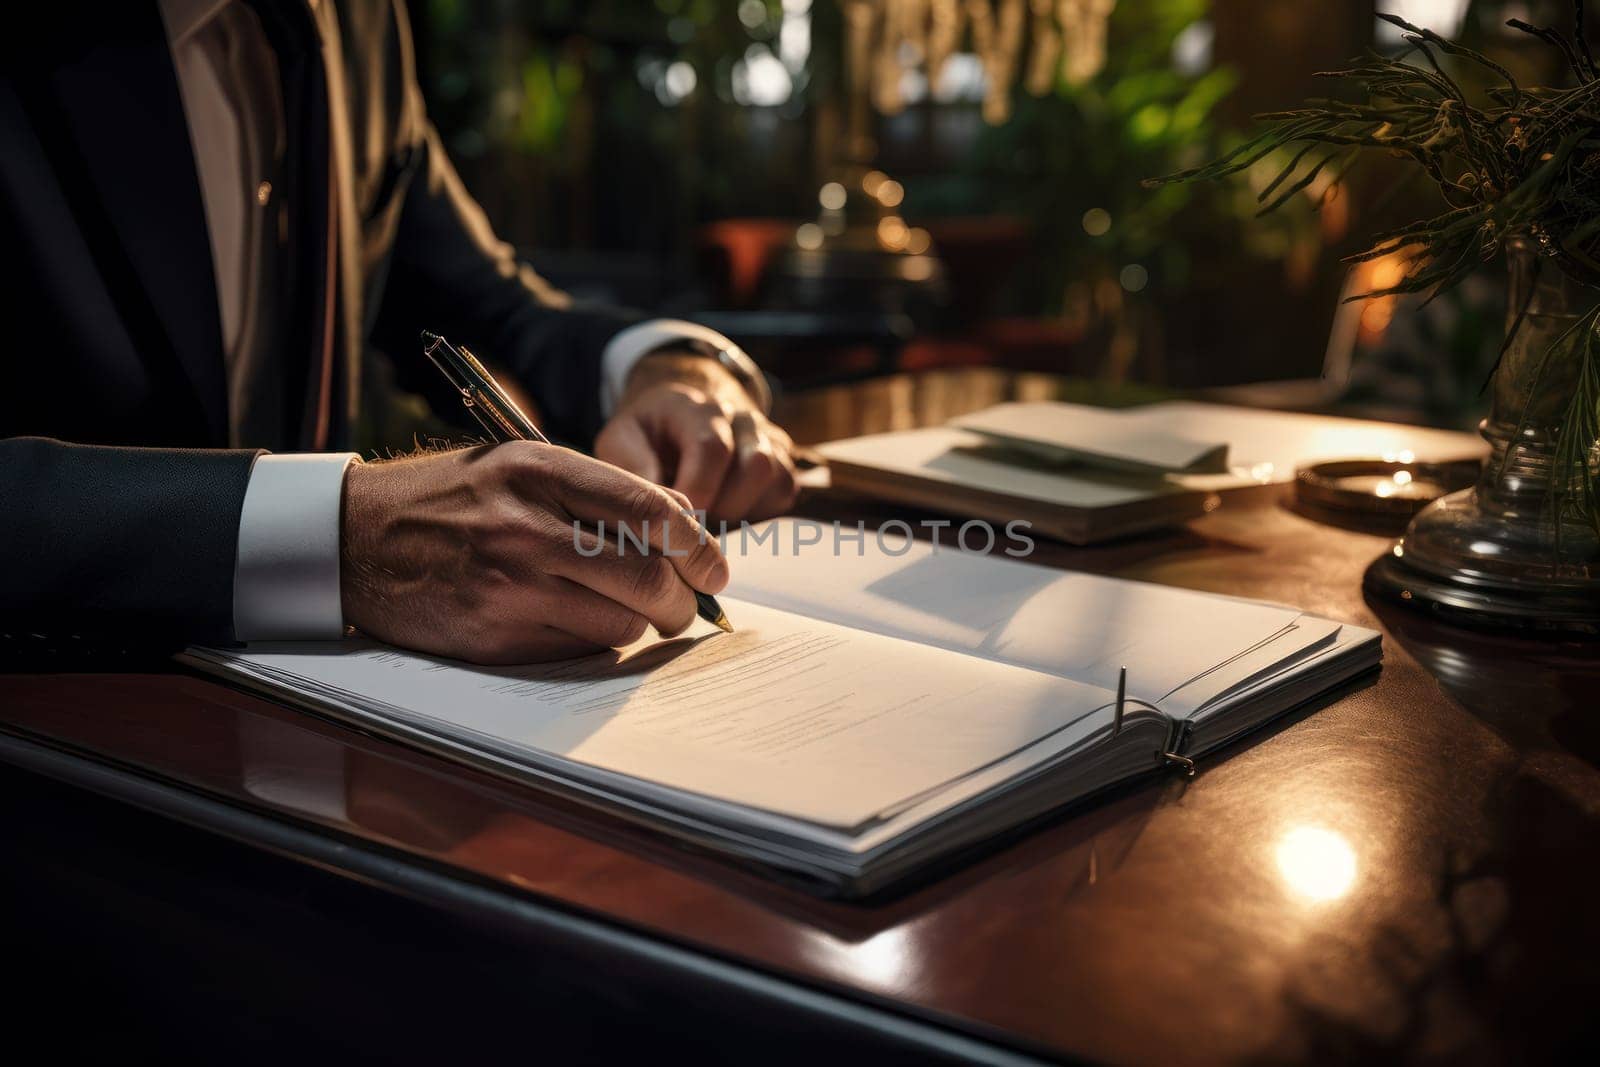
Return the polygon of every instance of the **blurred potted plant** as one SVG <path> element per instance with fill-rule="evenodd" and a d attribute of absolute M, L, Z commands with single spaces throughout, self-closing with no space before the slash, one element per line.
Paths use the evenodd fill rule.
<path fill-rule="evenodd" d="M 1215 162 L 1151 181 L 1151 185 L 1222 177 L 1244 170 L 1274 152 L 1293 150 L 1289 161 L 1260 195 L 1268 212 L 1328 171 L 1339 172 L 1366 148 L 1405 157 L 1431 179 L 1447 204 L 1444 212 L 1378 236 L 1354 262 L 1405 253 L 1411 266 L 1394 284 L 1353 299 L 1396 293 L 1440 293 L 1455 287 L 1484 262 L 1504 254 L 1511 276 L 1506 339 L 1491 375 L 1492 409 L 1479 428 L 1492 450 L 1476 487 L 1442 498 L 1416 516 L 1399 543 L 1367 571 L 1368 591 L 1454 619 L 1492 625 L 1600 634 L 1600 235 L 1600 73 L 1584 39 L 1582 0 L 1575 0 L 1576 26 L 1571 36 L 1513 19 L 1508 24 L 1558 50 L 1573 86 L 1523 86 L 1493 59 L 1391 15 L 1378 16 L 1403 30 L 1409 51 L 1395 58 L 1373 56 L 1329 75 L 1361 89 L 1360 101 L 1315 100 L 1300 109 L 1263 115 L 1267 129 Z M 1469 70 L 1491 82 L 1479 93 L 1462 89 Z"/>
<path fill-rule="evenodd" d="M 1323 187 L 1310 188 L 1263 225 L 1253 219 L 1257 206 L 1248 188 L 1169 185 L 1150 195 L 1129 186 L 1128 176 L 1161 172 L 1202 160 L 1235 134 L 1219 113 L 1239 80 L 1235 71 L 1211 60 L 1210 0 L 1120 0 L 1109 17 L 1102 67 L 1083 78 L 1058 77 L 1042 92 L 1017 92 L 1008 121 L 983 127 L 969 150 L 938 168 L 901 175 L 921 218 L 958 220 L 996 214 L 1025 222 L 1030 242 L 1017 270 L 990 272 L 991 297 L 972 316 L 1047 315 L 1075 340 L 1060 369 L 1116 380 L 1131 378 L 1176 385 L 1220 384 L 1219 374 L 1247 381 L 1287 348 L 1321 353 L 1328 325 L 1303 315 L 1287 324 L 1305 332 L 1299 339 L 1217 338 L 1218 308 L 1241 307 L 1268 283 L 1291 289 L 1290 301 L 1317 286 L 1330 306 L 1339 279 L 1314 276 L 1316 262 L 1338 210 L 1319 219 L 1310 209 Z M 1224 362 L 1212 357 L 1225 342 L 1231 358 Z M 929 221 L 937 242 L 944 224 Z M 952 255 L 952 274 L 964 268 Z"/>

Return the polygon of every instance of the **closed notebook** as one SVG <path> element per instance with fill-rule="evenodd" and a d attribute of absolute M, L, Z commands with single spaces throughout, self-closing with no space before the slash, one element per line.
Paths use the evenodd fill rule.
<path fill-rule="evenodd" d="M 876 434 L 827 443 L 818 449 L 828 462 L 834 487 L 961 517 L 983 519 L 1000 524 L 1023 519 L 1039 534 L 1079 545 L 1186 522 L 1219 505 L 1218 491 L 1291 481 L 1298 466 L 1323 460 L 1371 457 L 1446 461 L 1482 456 L 1485 442 L 1471 434 L 1360 420 L 1175 401 L 1116 411 L 1065 403 L 1002 404 L 933 428 Z"/>
<path fill-rule="evenodd" d="M 835 488 L 1003 526 L 1018 520 L 1040 535 L 1076 544 L 1090 543 L 1185 521 L 1203 515 L 1211 502 L 1206 492 L 1190 489 L 1168 477 L 1097 468 L 1069 459 L 1055 459 L 960 428 L 942 427 L 855 438 L 823 445 L 817 450 L 826 459 Z"/>
<path fill-rule="evenodd" d="M 1053 403 L 1010 403 L 998 405 L 951 421 L 950 425 L 1036 454 L 1045 460 L 1148 475 L 1207 473 L 1225 473 L 1228 468 L 1228 442 L 1200 440 L 1129 419 L 1123 411 Z"/>
<path fill-rule="evenodd" d="M 618 653 L 559 663 L 506 668 L 477 667 L 359 641 L 189 650 L 187 661 L 260 691 L 582 802 L 602 812 L 828 894 L 858 897 L 925 874 L 1033 819 L 1114 785 L 1202 758 L 1225 742 L 1375 666 L 1380 654 L 1378 634 L 1280 606 L 1042 568 L 895 539 L 812 540 L 783 520 L 728 545 L 736 578 L 722 602 L 738 630 L 724 635 L 705 624 L 671 641 L 648 638 Z M 1119 717 L 1114 693 L 1118 668 L 1128 668 L 1128 698 Z"/>

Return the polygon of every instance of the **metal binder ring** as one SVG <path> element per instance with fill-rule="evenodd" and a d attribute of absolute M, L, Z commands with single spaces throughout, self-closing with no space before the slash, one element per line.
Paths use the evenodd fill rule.
<path fill-rule="evenodd" d="M 1158 754 L 1160 758 L 1182 767 L 1186 777 L 1194 778 L 1196 771 L 1195 760 L 1171 751 L 1164 751 Z"/>

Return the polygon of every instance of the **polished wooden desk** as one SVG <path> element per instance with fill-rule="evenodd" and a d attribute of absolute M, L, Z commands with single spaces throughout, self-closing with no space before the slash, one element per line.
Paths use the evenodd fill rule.
<path fill-rule="evenodd" d="M 14 765 L 235 840 L 338 879 L 514 926 L 558 920 L 579 947 L 552 957 L 546 940 L 528 958 L 564 960 L 573 982 L 619 987 L 656 972 L 644 996 L 688 1014 L 751 995 L 775 1021 L 787 1013 L 810 1021 L 790 1034 L 771 1021 L 769 1054 L 800 1048 L 801 1032 L 836 1042 L 889 1035 L 897 1055 L 978 1059 L 1020 1056 L 1159 1063 L 1373 1059 L 1480 1061 L 1549 1059 L 1593 1043 L 1600 976 L 1600 910 L 1591 905 L 1600 865 L 1600 646 L 1519 641 L 1451 629 L 1362 599 L 1360 574 L 1386 540 L 1309 522 L 1270 494 L 1255 494 L 1174 533 L 1090 549 L 1042 549 L 1043 562 L 1282 602 L 1385 631 L 1386 661 L 1378 679 L 1206 762 L 1195 779 L 1157 781 L 1066 814 L 931 884 L 869 907 L 824 903 L 583 815 L 535 793 L 173 671 L 0 676 L 0 751 Z M 934 402 L 911 386 L 876 384 L 852 392 L 862 424 L 948 414 L 959 389 Z M 803 506 L 816 515 L 886 515 L 873 503 L 819 496 Z M 673 1005 L 674 974 L 702 990 L 689 1005 Z M 136 846 L 94 875 L 105 892 Z M 837 433 L 838 426 L 808 427 L 796 408 L 802 438 Z"/>

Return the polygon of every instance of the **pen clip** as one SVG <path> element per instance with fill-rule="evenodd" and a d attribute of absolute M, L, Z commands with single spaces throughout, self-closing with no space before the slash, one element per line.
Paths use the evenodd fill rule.
<path fill-rule="evenodd" d="M 480 387 L 474 387 L 465 402 L 480 422 L 498 440 L 508 440 L 529 439 L 528 434 L 521 431 L 499 406 L 499 397 L 487 392 Z"/>
<path fill-rule="evenodd" d="M 500 425 L 506 436 L 512 439 L 528 439 L 545 443 L 550 441 L 467 347 L 463 345 L 455 348 L 470 375 L 476 378 L 477 401 Z"/>
<path fill-rule="evenodd" d="M 442 336 L 434 334 L 424 334 L 425 340 L 423 351 L 452 387 L 456 389 L 470 406 L 472 399 L 470 384 L 460 372 L 455 360 L 451 359 L 452 347 Z"/>
<path fill-rule="evenodd" d="M 491 441 L 498 443 L 503 439 L 501 429 L 481 405 L 477 403 L 471 392 L 463 389 L 463 404 L 483 428 Z"/>

